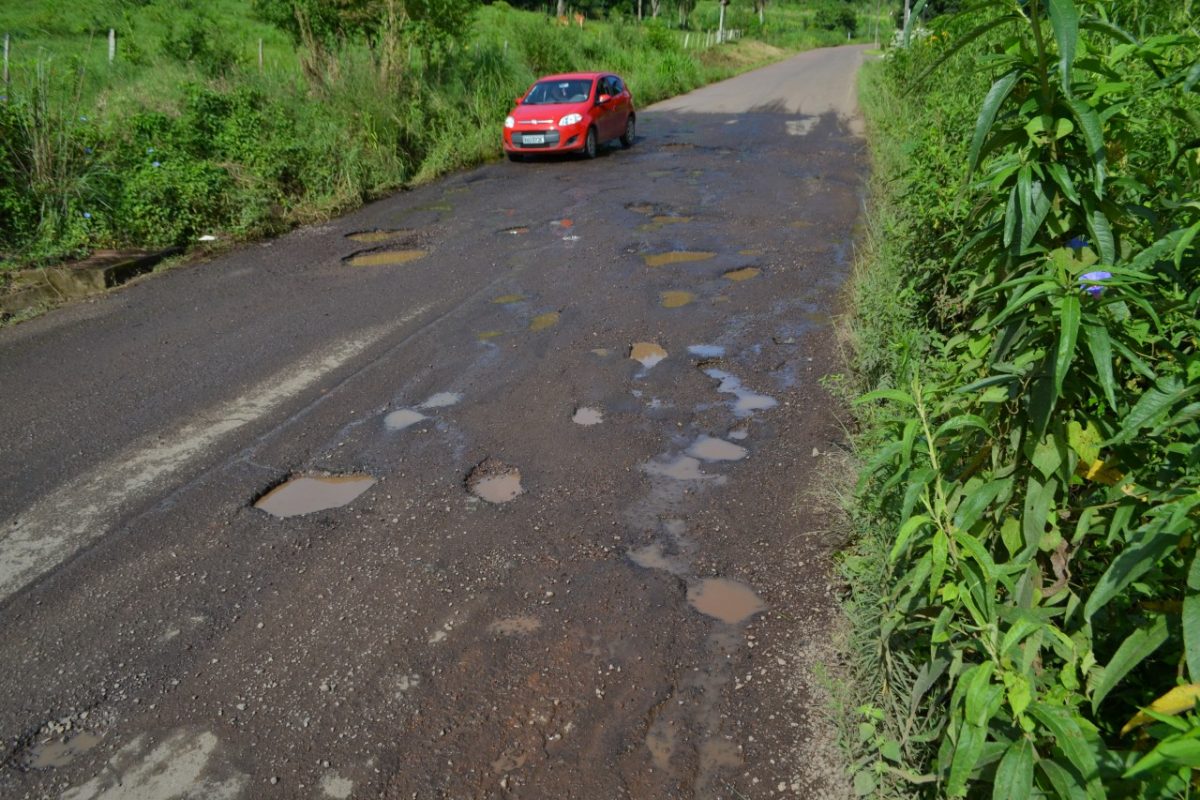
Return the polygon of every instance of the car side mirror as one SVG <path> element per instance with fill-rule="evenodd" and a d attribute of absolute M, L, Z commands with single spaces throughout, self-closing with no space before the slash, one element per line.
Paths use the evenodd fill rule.
<path fill-rule="evenodd" d="M 605 94 L 601 94 L 598 99 L 598 104 L 602 105 L 610 101 L 613 98 L 609 95 Z"/>
<path fill-rule="evenodd" d="M 523 96 L 517 96 L 515 99 L 515 104 L 520 105 L 524 98 Z"/>

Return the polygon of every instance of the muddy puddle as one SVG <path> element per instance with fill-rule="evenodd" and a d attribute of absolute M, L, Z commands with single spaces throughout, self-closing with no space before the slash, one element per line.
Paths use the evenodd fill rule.
<path fill-rule="evenodd" d="M 426 409 L 443 408 L 453 406 L 460 402 L 462 398 L 462 394 L 454 392 L 439 392 L 431 396 L 417 407 L 419 408 Z"/>
<path fill-rule="evenodd" d="M 591 426 L 603 423 L 603 413 L 601 409 L 590 407 L 580 407 L 575 410 L 572 420 L 576 424 L 584 426 Z"/>
<path fill-rule="evenodd" d="M 748 456 L 748 450 L 744 447 L 722 439 L 706 435 L 702 435 L 696 439 L 685 453 L 690 456 L 707 462 L 738 461 Z"/>
<path fill-rule="evenodd" d="M 503 335 L 503 331 L 497 330 L 490 330 L 478 333 L 476 339 L 481 342 L 488 342 Z"/>
<path fill-rule="evenodd" d="M 362 266 L 366 267 L 379 266 L 390 266 L 404 264 L 421 259 L 428 255 L 428 251 L 419 249 L 407 249 L 403 250 L 393 250 L 375 251 L 353 255 L 346 260 L 351 266 Z"/>
<path fill-rule="evenodd" d="M 376 483 L 375 477 L 362 474 L 337 476 L 305 476 L 293 478 L 272 489 L 254 503 L 254 507 L 279 518 L 287 518 L 344 506 L 352 501 Z"/>
<path fill-rule="evenodd" d="M 529 325 L 529 330 L 534 332 L 543 330 L 557 325 L 561 316 L 560 312 L 549 312 L 535 316 L 531 321 Z"/>
<path fill-rule="evenodd" d="M 24 768 L 37 770 L 54 769 L 68 766 L 80 755 L 96 747 L 102 740 L 101 736 L 84 731 L 64 738 L 41 742 L 29 748 L 21 763 Z"/>
<path fill-rule="evenodd" d="M 647 267 L 655 268 L 668 265 L 704 261 L 714 258 L 716 253 L 707 251 L 669 251 L 664 253 L 644 254 L 643 259 Z"/>
<path fill-rule="evenodd" d="M 738 282 L 749 280 L 761 274 L 761 269 L 756 267 L 744 267 L 727 271 L 721 276 L 728 280 Z"/>
<path fill-rule="evenodd" d="M 636 565 L 645 569 L 661 570 L 676 575 L 685 575 L 689 570 L 688 564 L 680 558 L 666 553 L 662 544 L 655 542 L 643 547 L 629 550 L 627 554 L 630 560 Z"/>
<path fill-rule="evenodd" d="M 362 231 L 351 233 L 346 236 L 347 239 L 358 243 L 375 244 L 381 243 L 404 237 L 411 236 L 414 232 L 410 229 L 397 229 L 391 230 L 377 229 L 379 230 Z"/>
<path fill-rule="evenodd" d="M 740 379 L 728 372 L 714 368 L 704 369 L 705 374 L 720 381 L 718 392 L 735 395 L 735 399 L 732 404 L 736 416 L 743 417 L 751 415 L 755 412 L 772 408 L 778 405 L 778 401 L 767 395 L 757 393 L 744 387 Z"/>
<path fill-rule="evenodd" d="M 696 457 L 685 455 L 679 455 L 668 457 L 662 457 L 649 462 L 642 466 L 643 471 L 649 475 L 667 478 L 678 481 L 707 481 L 720 480 L 721 476 L 705 474 L 701 468 L 701 461 Z"/>
<path fill-rule="evenodd" d="M 664 291 L 660 293 L 660 306 L 670 309 L 682 307 L 693 303 L 696 299 L 696 294 L 690 291 L 676 290 Z"/>
<path fill-rule="evenodd" d="M 725 348 L 721 346 L 700 344 L 702 345 L 692 345 L 688 347 L 688 354 L 702 358 L 720 358 L 725 356 Z"/>
<path fill-rule="evenodd" d="M 637 342 L 632 345 L 629 354 L 629 358 L 638 362 L 646 369 L 650 369 L 666 358 L 668 354 L 666 350 L 656 343 L 644 342 Z"/>
<path fill-rule="evenodd" d="M 522 295 L 514 293 L 510 293 L 493 298 L 490 302 L 494 304 L 498 304 L 505 305 L 520 302 L 526 298 Z"/>
<path fill-rule="evenodd" d="M 698 611 L 728 624 L 738 624 L 765 610 L 766 606 L 750 587 L 740 582 L 724 578 L 708 578 L 690 584 L 687 591 L 688 602 Z"/>
<path fill-rule="evenodd" d="M 388 414 L 384 418 L 384 424 L 387 429 L 393 431 L 398 431 L 403 430 L 411 426 L 428 418 L 426 415 L 412 409 L 399 409 Z"/>
<path fill-rule="evenodd" d="M 497 504 L 507 503 L 523 493 L 520 469 L 494 458 L 487 458 L 473 469 L 466 479 L 466 486 L 471 493 L 488 503 Z"/>
<path fill-rule="evenodd" d="M 694 218 L 690 216 L 684 216 L 657 214 L 651 216 L 650 222 L 638 226 L 637 230 L 643 232 L 652 232 L 663 228 L 670 225 L 688 223 L 692 222 Z"/>

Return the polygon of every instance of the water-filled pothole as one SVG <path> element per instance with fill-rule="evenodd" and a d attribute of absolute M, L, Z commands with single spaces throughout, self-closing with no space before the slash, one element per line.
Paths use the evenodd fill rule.
<path fill-rule="evenodd" d="M 519 302 L 525 299 L 523 295 L 513 293 L 497 296 L 491 302 L 495 304 L 511 304 Z"/>
<path fill-rule="evenodd" d="M 660 302 L 663 308 L 678 308 L 692 303 L 696 298 L 695 293 L 689 291 L 677 290 L 666 291 L 660 292 Z"/>
<path fill-rule="evenodd" d="M 574 423 L 585 426 L 590 426 L 599 424 L 603 422 L 603 413 L 601 409 L 590 407 L 580 407 L 575 410 L 572 420 Z"/>
<path fill-rule="evenodd" d="M 385 427 L 389 430 L 396 431 L 403 430 L 423 420 L 428 419 L 426 415 L 420 413 L 412 409 L 405 408 L 394 411 L 386 415 L 384 419 Z"/>
<path fill-rule="evenodd" d="M 442 408 L 455 405 L 462 400 L 462 394 L 454 392 L 439 392 L 431 396 L 417 407 L 419 408 L 426 409 Z"/>
<path fill-rule="evenodd" d="M 722 277 L 732 281 L 739 282 L 751 279 L 761 274 L 761 269 L 756 267 L 743 267 L 737 269 L 726 271 Z"/>
<path fill-rule="evenodd" d="M 656 343 L 646 342 L 637 342 L 632 345 L 630 351 L 629 358 L 642 364 L 643 368 L 650 369 L 666 358 L 668 354 L 666 350 Z"/>
<path fill-rule="evenodd" d="M 642 255 L 647 267 L 657 267 L 674 264 L 695 262 L 708 260 L 714 258 L 716 253 L 707 251 L 667 251 L 669 252 Z"/>
<path fill-rule="evenodd" d="M 688 602 L 697 610 L 704 614 L 729 624 L 740 623 L 765 610 L 766 606 L 752 589 L 744 584 L 734 580 L 723 578 L 708 578 L 690 584 L 687 591 Z"/>
<path fill-rule="evenodd" d="M 721 476 L 709 475 L 701 471 L 701 463 L 699 459 L 688 455 L 676 455 L 678 456 L 660 458 L 642 465 L 643 471 L 649 475 L 658 476 L 680 481 L 705 480 L 715 480 Z"/>
<path fill-rule="evenodd" d="M 471 470 L 466 480 L 466 486 L 471 493 L 492 504 L 502 504 L 510 501 L 523 493 L 520 469 L 494 458 L 489 457 Z"/>
<path fill-rule="evenodd" d="M 93 733 L 81 732 L 64 738 L 41 742 L 30 747 L 21 762 L 23 768 L 41 770 L 65 767 L 72 763 L 78 756 L 92 749 L 101 742 L 102 737 Z"/>
<path fill-rule="evenodd" d="M 254 503 L 254 507 L 279 518 L 292 517 L 344 506 L 352 501 L 376 483 L 375 477 L 363 474 L 334 476 L 300 476 L 288 480 L 266 493 Z"/>
<path fill-rule="evenodd" d="M 403 229 L 385 230 L 381 229 L 379 230 L 361 231 L 348 234 L 346 238 L 355 242 L 369 244 L 375 244 L 385 242 L 412 235 L 413 231 L 409 229 Z"/>
<path fill-rule="evenodd" d="M 717 392 L 733 394 L 736 398 L 733 403 L 733 408 L 736 416 L 741 417 L 747 416 L 757 411 L 769 409 L 778 405 L 778 401 L 769 396 L 757 393 L 744 387 L 739 378 L 723 370 L 715 368 L 704 369 L 705 374 L 720 381 Z"/>
<path fill-rule="evenodd" d="M 406 249 L 402 250 L 387 250 L 362 253 L 351 256 L 346 261 L 353 266 L 388 266 L 404 264 L 423 258 L 428 255 L 428 251 L 419 249 Z"/>
<path fill-rule="evenodd" d="M 539 331 L 555 326 L 559 321 L 561 316 L 560 312 L 549 312 L 535 316 L 531 321 L 529 325 L 529 330 L 534 332 Z"/>
<path fill-rule="evenodd" d="M 722 358 L 725 354 L 725 348 L 721 346 L 700 344 L 702 345 L 692 345 L 688 347 L 689 354 L 702 358 Z"/>
<path fill-rule="evenodd" d="M 688 455 L 704 461 L 714 462 L 721 461 L 735 461 L 743 459 L 749 454 L 746 448 L 718 438 L 705 435 L 700 435 L 686 451 Z"/>
<path fill-rule="evenodd" d="M 497 330 L 490 330 L 479 333 L 476 337 L 478 341 L 487 342 L 503 335 L 503 331 Z"/>

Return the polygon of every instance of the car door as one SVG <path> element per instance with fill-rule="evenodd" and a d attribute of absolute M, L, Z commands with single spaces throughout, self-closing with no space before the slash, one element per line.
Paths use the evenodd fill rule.
<path fill-rule="evenodd" d="M 615 126 L 616 131 L 614 135 L 619 136 L 623 135 L 625 131 L 625 124 L 628 117 L 632 110 L 632 97 L 628 89 L 619 78 L 613 77 L 612 79 L 613 87 L 619 98 L 617 102 L 617 107 L 614 114 Z"/>
<path fill-rule="evenodd" d="M 605 103 L 597 106 L 597 125 L 598 137 L 601 142 L 607 141 L 620 134 L 614 131 L 617 115 L 618 99 L 614 96 L 612 82 L 610 76 L 603 76 L 598 80 L 597 103 L 601 96 L 608 95 L 611 99 Z"/>

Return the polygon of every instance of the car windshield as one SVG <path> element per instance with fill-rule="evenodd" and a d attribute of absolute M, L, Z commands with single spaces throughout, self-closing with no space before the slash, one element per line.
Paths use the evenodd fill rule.
<path fill-rule="evenodd" d="M 564 80 L 543 81 L 536 84 L 523 101 L 522 105 L 537 105 L 585 102 L 590 96 L 592 81 L 588 79 L 568 79 Z"/>

